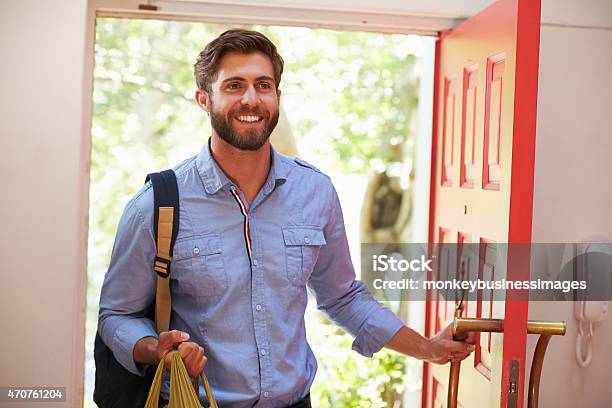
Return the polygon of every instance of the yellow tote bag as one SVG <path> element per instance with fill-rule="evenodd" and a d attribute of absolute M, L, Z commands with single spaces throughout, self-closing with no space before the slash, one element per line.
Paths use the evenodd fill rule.
<path fill-rule="evenodd" d="M 201 408 L 200 402 L 196 391 L 197 387 L 197 381 L 192 385 L 184 364 L 178 352 L 172 350 L 172 357 L 170 381 L 170 391 L 169 402 L 167 406 L 162 408 Z M 160 408 L 158 405 L 161 384 L 164 371 L 164 363 L 167 352 L 165 352 L 157 368 L 147 400 L 144 408 Z M 211 389 L 203 371 L 199 376 L 202 380 L 209 403 L 211 408 L 218 408 Z"/>

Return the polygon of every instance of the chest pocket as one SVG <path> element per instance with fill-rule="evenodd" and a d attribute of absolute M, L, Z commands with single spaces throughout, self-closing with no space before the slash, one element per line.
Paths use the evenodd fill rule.
<path fill-rule="evenodd" d="M 297 286 L 305 286 L 316 262 L 321 246 L 326 244 L 325 238 L 322 230 L 315 227 L 301 226 L 282 227 L 286 258 L 286 267 L 288 280 L 293 284 Z"/>
<path fill-rule="evenodd" d="M 227 290 L 228 281 L 223 259 L 221 240 L 217 234 L 190 238 L 175 242 L 171 275 L 177 282 L 177 291 L 203 297 L 221 295 Z"/>

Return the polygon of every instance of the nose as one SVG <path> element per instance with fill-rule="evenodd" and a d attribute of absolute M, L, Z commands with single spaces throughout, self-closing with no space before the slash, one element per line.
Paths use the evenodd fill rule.
<path fill-rule="evenodd" d="M 253 85 L 249 85 L 245 90 L 242 96 L 242 101 L 241 101 L 243 105 L 252 106 L 257 104 L 257 102 L 258 98 L 257 93 Z"/>

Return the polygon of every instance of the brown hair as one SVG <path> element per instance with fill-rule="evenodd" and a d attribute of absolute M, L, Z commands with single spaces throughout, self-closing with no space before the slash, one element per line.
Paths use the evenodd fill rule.
<path fill-rule="evenodd" d="M 228 52 L 236 52 L 247 54 L 258 51 L 266 55 L 270 60 L 274 70 L 276 86 L 278 88 L 283 70 L 284 62 L 281 56 L 279 55 L 275 46 L 268 38 L 259 32 L 241 29 L 231 29 L 226 31 L 209 43 L 206 46 L 200 53 L 194 66 L 194 73 L 198 88 L 209 93 L 211 92 L 211 84 L 215 79 L 220 61 L 223 55 Z"/>

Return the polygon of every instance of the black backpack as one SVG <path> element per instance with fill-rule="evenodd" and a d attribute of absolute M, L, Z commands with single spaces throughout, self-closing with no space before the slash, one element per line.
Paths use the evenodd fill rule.
<path fill-rule="evenodd" d="M 157 274 L 164 279 L 158 281 L 156 297 L 158 301 L 154 301 L 148 308 L 137 315 L 137 317 L 146 317 L 156 322 L 158 332 L 168 330 L 171 306 L 169 286 L 170 265 L 174 244 L 178 235 L 179 223 L 179 197 L 175 172 L 171 170 L 166 170 L 159 173 L 152 173 L 147 176 L 146 181 L 151 180 L 154 192 L 154 232 L 157 248 L 157 254 L 153 267 Z M 112 352 L 104 343 L 100 335 L 96 333 L 94 349 L 94 357 L 96 369 L 93 398 L 95 403 L 101 408 L 135 408 L 144 407 L 156 369 L 153 365 L 147 367 L 145 375 L 139 376 L 131 373 L 118 362 Z"/>

